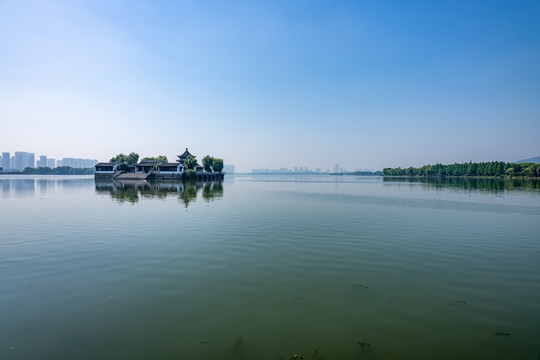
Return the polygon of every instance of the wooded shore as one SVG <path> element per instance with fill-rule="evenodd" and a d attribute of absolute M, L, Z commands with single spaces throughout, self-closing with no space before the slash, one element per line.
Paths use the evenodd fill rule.
<path fill-rule="evenodd" d="M 508 163 L 500 161 L 476 163 L 469 162 L 467 163 L 458 163 L 447 165 L 440 164 L 432 165 L 427 165 L 417 168 L 413 167 L 405 168 L 387 168 L 383 169 L 383 176 L 456 176 L 479 177 L 517 177 L 536 178 L 540 177 L 540 164 L 534 163 Z"/>

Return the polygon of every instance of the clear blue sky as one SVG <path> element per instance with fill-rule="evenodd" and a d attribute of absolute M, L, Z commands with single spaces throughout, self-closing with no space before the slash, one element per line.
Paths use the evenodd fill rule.
<path fill-rule="evenodd" d="M 27 151 L 51 157 L 80 157 L 107 160 L 115 154 L 134 151 L 143 156 L 167 155 L 171 160 L 187 147 L 200 158 L 208 154 L 221 158 L 241 171 L 264 167 L 289 167 L 332 168 L 336 162 L 348 169 L 417 166 L 435 162 L 450 163 L 467 161 L 516 160 L 540 155 L 540 0 L 504 1 L 262 1 L 50 1 L 0 0 L 0 151 Z"/>

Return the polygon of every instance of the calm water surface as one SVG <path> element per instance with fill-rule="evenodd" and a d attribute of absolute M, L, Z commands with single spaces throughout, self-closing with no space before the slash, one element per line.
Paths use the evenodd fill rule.
<path fill-rule="evenodd" d="M 296 355 L 309 359 L 540 359 L 540 185 L 531 181 L 475 180 L 416 180 L 361 177 L 226 176 L 224 183 L 179 184 L 95 182 L 92 177 L 56 177 L 0 176 L 0 359 L 291 359 Z"/>

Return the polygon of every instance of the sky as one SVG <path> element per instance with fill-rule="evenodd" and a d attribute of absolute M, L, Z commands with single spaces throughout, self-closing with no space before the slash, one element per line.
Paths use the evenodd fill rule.
<path fill-rule="evenodd" d="M 319 1 L 315 0 L 253 1 L 154 1 L 0 0 L 0 151 L 25 151 L 54 158 L 73 157 L 106 161 L 116 154 L 135 152 L 142 156 L 166 155 L 172 161 L 187 148 L 200 159 L 209 154 L 236 166 L 236 172 L 249 172 L 254 168 L 306 167 L 332 169 L 335 163 L 346 169 L 376 169 L 471 161 L 514 161 L 540 155 L 540 1 L 455 0 L 443 1 Z"/>

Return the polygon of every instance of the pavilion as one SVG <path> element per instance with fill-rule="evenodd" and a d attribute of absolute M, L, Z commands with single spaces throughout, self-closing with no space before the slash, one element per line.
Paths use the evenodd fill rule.
<path fill-rule="evenodd" d="M 183 154 L 179 155 L 177 155 L 177 161 L 181 163 L 184 168 L 185 168 L 185 161 L 188 156 L 190 156 L 196 159 L 196 156 L 190 153 L 187 147 L 185 151 Z M 197 162 L 195 168 L 196 171 L 198 172 L 203 171 L 203 167 Z"/>

